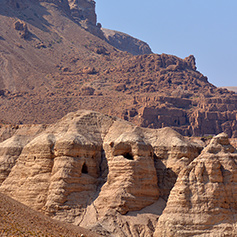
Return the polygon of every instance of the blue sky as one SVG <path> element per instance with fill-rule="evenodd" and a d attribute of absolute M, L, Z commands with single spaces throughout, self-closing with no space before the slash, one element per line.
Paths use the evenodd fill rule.
<path fill-rule="evenodd" d="M 118 1 L 112 0 L 96 0 L 96 9 L 98 22 L 102 23 L 102 27 L 127 33 L 148 43 L 154 52 L 159 54 L 164 53 L 171 54 L 183 58 L 192 54 L 195 56 L 198 70 L 208 77 L 209 81 L 216 86 L 237 86 L 237 4 L 237 0 L 122 0 Z"/>

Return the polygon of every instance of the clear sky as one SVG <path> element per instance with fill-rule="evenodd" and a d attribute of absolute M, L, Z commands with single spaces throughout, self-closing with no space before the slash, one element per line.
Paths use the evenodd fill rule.
<path fill-rule="evenodd" d="M 195 56 L 198 70 L 208 77 L 209 81 L 216 86 L 237 86 L 237 0 L 118 0 L 96 0 L 96 9 L 98 22 L 105 28 L 116 30 L 129 34 L 146 42 L 149 44 L 153 52 L 158 54 L 165 53 L 174 55 L 183 58 L 192 54 Z"/>

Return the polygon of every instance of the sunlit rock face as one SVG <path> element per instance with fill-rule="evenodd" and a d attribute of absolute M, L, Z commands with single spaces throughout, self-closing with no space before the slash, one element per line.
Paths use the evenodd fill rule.
<path fill-rule="evenodd" d="M 227 236 L 235 236 L 237 233 L 236 223 L 237 213 L 237 169 L 236 165 L 237 159 L 237 153 L 235 148 L 229 143 L 228 136 L 222 133 L 212 139 L 210 143 L 193 162 L 180 172 L 176 183 L 170 194 L 166 207 L 162 215 L 159 219 L 156 229 L 155 236 L 220 236 L 224 234 Z"/>
<path fill-rule="evenodd" d="M 153 147 L 142 138 L 142 132 L 139 128 L 133 127 L 129 124 L 125 124 L 120 121 L 116 121 L 111 128 L 104 141 L 104 148 L 107 159 L 109 172 L 108 174 L 107 181 L 102 188 L 99 196 L 96 202 L 97 209 L 104 209 L 104 203 L 108 203 L 106 209 L 110 208 L 116 210 L 122 214 L 126 214 L 128 211 L 139 210 L 155 202 L 159 196 L 159 192 L 157 182 L 157 176 L 154 164 L 153 153 Z"/>
<path fill-rule="evenodd" d="M 29 130 L 22 130 L 21 134 L 24 138 L 21 142 L 16 134 L 0 143 L 1 160 L 0 167 L 2 173 L 0 191 L 35 209 L 46 213 L 54 218 L 90 228 L 99 233 L 120 236 L 139 236 L 140 230 L 146 235 L 152 235 L 155 225 L 165 206 L 167 197 L 174 184 L 180 170 L 194 160 L 194 154 L 198 154 L 201 147 L 197 144 L 191 143 L 172 129 L 166 128 L 156 130 L 137 127 L 129 122 L 95 112 L 85 110 L 69 114 L 56 123 L 34 131 L 34 136 L 30 135 Z M 129 225 L 124 231 L 123 225 Z"/>

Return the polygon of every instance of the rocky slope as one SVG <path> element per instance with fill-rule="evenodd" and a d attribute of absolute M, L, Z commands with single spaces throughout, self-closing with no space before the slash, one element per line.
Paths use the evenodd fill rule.
<path fill-rule="evenodd" d="M 20 203 L 1 193 L 0 194 L 0 235 L 5 237 L 20 236 L 24 237 L 29 236 L 44 236 L 59 237 L 57 236 L 73 237 L 84 236 L 91 237 L 100 236 L 95 233 L 87 230 L 83 228 L 72 225 L 54 220 Z"/>
<path fill-rule="evenodd" d="M 237 93 L 237 87 L 223 87 L 231 91 L 235 91 L 233 92 Z"/>
<path fill-rule="evenodd" d="M 105 236 L 153 236 L 154 232 L 156 236 L 185 236 L 197 234 L 206 234 L 213 236 L 221 232 L 228 236 L 236 233 L 236 163 L 237 153 L 234 147 L 230 146 L 226 133 L 214 137 L 208 146 L 203 149 L 204 142 L 194 142 L 182 136 L 170 128 L 154 129 L 142 128 L 123 120 L 96 112 L 84 110 L 69 114 L 55 124 L 39 127 L 26 127 L 22 125 L 10 133 L 7 125 L 5 134 L 3 125 L 1 132 L 7 137 L 0 145 L 1 157 L 0 167 L 2 172 L 0 191 L 27 205 L 47 214 L 55 219 L 69 222 L 87 228 Z M 24 138 L 21 143 L 17 143 L 20 133 Z"/>
<path fill-rule="evenodd" d="M 0 102 L 1 122 L 17 124 L 25 123 L 51 123 L 62 117 L 68 113 L 80 109 L 90 109 L 100 111 L 107 114 L 115 115 L 144 127 L 157 128 L 168 126 L 174 128 L 184 135 L 204 136 L 209 134 L 214 135 L 224 131 L 231 137 L 236 137 L 236 94 L 229 92 L 225 89 L 217 88 L 208 82 L 207 78 L 197 70 L 194 56 L 183 59 L 170 55 L 162 54 L 154 54 L 135 56 L 118 50 L 106 42 L 104 36 L 92 32 L 92 28 L 101 32 L 100 26 L 96 24 L 96 16 L 94 12 L 95 3 L 91 1 L 39 1 L 1 0 L 0 5 L 0 71 Z"/>
<path fill-rule="evenodd" d="M 147 54 L 151 54 L 152 52 L 148 44 L 127 34 L 120 32 L 103 28 L 102 29 L 102 30 L 106 39 L 108 43 L 122 51 L 126 51 L 133 54 L 134 55 Z"/>

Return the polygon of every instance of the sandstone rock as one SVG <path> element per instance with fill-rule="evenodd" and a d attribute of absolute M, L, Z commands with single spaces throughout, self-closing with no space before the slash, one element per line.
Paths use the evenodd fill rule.
<path fill-rule="evenodd" d="M 96 21 L 95 6 L 95 1 L 89 0 L 68 0 L 72 16 L 80 22 L 86 19 L 88 19 L 88 23 L 92 25 L 96 25 Z"/>
<path fill-rule="evenodd" d="M 81 89 L 81 95 L 85 96 L 89 96 L 94 94 L 95 90 L 94 88 L 90 87 L 84 87 L 82 88 Z"/>
<path fill-rule="evenodd" d="M 167 197 L 181 169 L 189 164 L 199 152 L 200 146 L 187 140 L 176 132 L 169 128 L 157 130 L 140 128 L 128 122 L 112 117 L 103 115 L 97 112 L 87 111 L 79 111 L 74 113 L 70 113 L 58 122 L 49 126 L 26 144 L 21 144 L 16 159 L 9 151 L 7 154 L 9 158 L 16 160 L 15 166 L 9 168 L 5 174 L 4 181 L 0 187 L 0 191 L 33 208 L 44 212 L 56 219 L 73 223 L 94 230 L 105 235 L 124 236 L 152 236 L 158 218 L 164 209 Z M 3 148 L 6 143 L 10 147 L 18 143 L 13 137 L 0 144 Z"/>
<path fill-rule="evenodd" d="M 0 144 L 0 184 L 7 178 L 11 170 L 14 166 L 24 147 L 28 143 L 37 135 L 45 129 L 43 125 L 34 125 L 30 126 L 25 125 L 21 126 L 12 126 L 8 125 L 10 126 L 2 126 L 0 131 L 1 133 L 1 137 L 4 141 L 3 140 Z"/>
<path fill-rule="evenodd" d="M 26 39 L 28 39 L 30 35 L 30 32 L 29 31 L 26 23 L 22 21 L 18 20 L 14 23 L 14 29 L 18 31 L 19 31 L 20 37 Z"/>
<path fill-rule="evenodd" d="M 103 39 L 104 39 L 103 33 L 102 33 L 100 24 L 97 24 L 97 17 L 95 11 L 95 1 L 91 0 L 70 0 L 68 1 L 69 5 L 71 14 L 74 20 L 82 27 L 91 33 Z"/>
<path fill-rule="evenodd" d="M 108 174 L 107 181 L 102 188 L 100 193 L 95 203 L 95 205 L 100 213 L 101 209 L 107 211 L 111 209 L 115 210 L 122 214 L 126 214 L 129 211 L 139 210 L 153 203 L 158 200 L 159 194 L 157 183 L 157 177 L 153 157 L 153 149 L 149 143 L 141 136 L 142 131 L 134 127 L 129 124 L 127 125 L 120 121 L 118 121 L 113 124 L 105 138 L 103 146 L 104 148 L 108 164 L 109 173 Z M 103 203 L 107 203 L 106 208 Z"/>
<path fill-rule="evenodd" d="M 97 73 L 94 67 L 84 67 L 82 71 L 82 73 L 87 74 L 96 74 Z"/>
<path fill-rule="evenodd" d="M 237 232 L 236 220 L 237 216 L 237 175 L 236 171 L 237 151 L 230 145 L 227 134 L 222 133 L 212 139 L 210 143 L 194 161 L 180 172 L 176 183 L 170 194 L 166 207 L 162 215 L 159 219 L 154 236 L 223 236 L 235 236 Z"/>
<path fill-rule="evenodd" d="M 124 33 L 116 31 L 103 28 L 102 29 L 102 30 L 106 39 L 108 42 L 110 44 L 119 49 L 123 51 L 126 51 L 133 54 L 134 55 L 149 54 L 153 53 L 152 52 L 148 44 L 142 41 Z"/>

